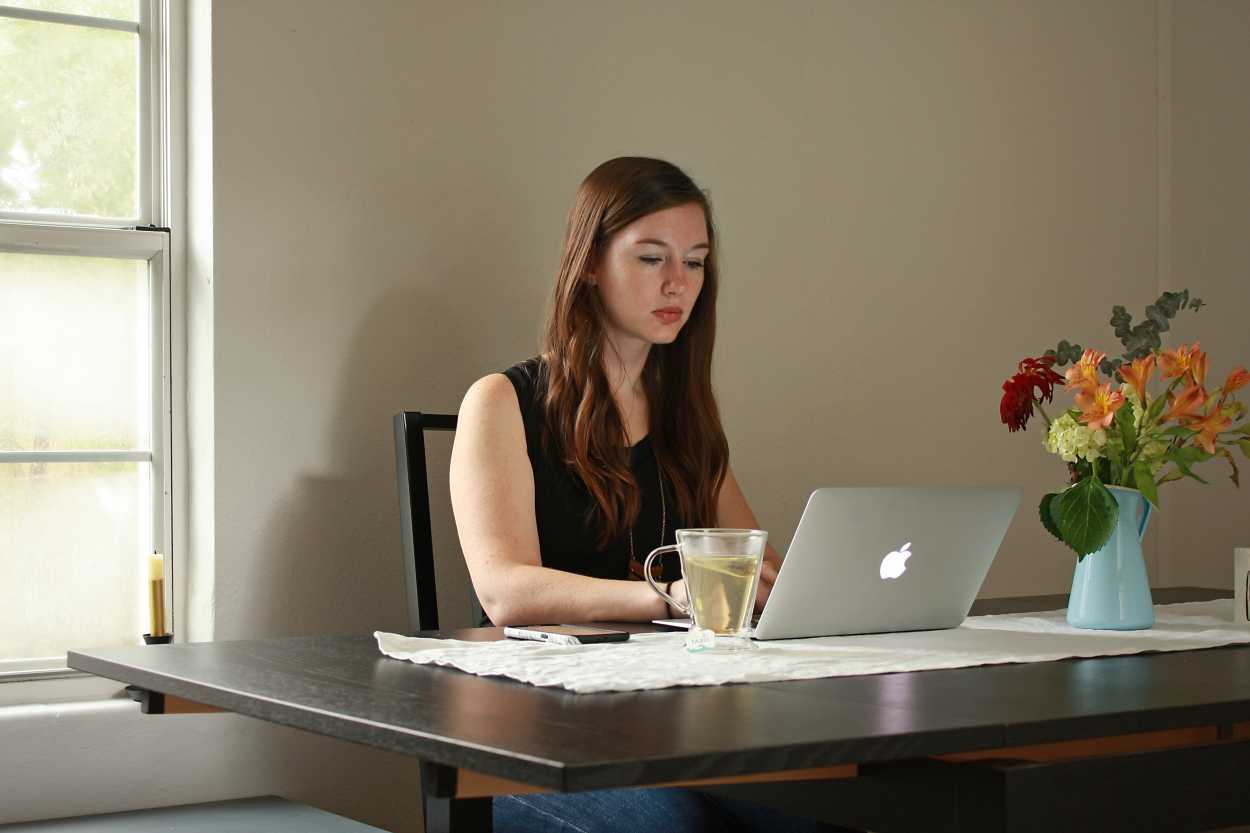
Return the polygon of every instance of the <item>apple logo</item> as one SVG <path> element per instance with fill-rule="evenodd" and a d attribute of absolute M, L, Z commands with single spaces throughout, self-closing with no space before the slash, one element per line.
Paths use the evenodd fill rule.
<path fill-rule="evenodd" d="M 885 580 L 898 578 L 905 572 L 907 559 L 913 554 L 909 550 L 912 542 L 908 542 L 899 550 L 888 553 L 883 559 L 880 566 L 880 577 Z"/>

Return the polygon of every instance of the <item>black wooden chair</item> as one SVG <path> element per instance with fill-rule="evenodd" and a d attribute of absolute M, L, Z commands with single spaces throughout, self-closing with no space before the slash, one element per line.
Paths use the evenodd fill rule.
<path fill-rule="evenodd" d="M 440 628 L 436 590 L 435 563 L 426 458 L 425 431 L 456 431 L 457 415 L 403 411 L 393 416 L 397 482 L 401 517 L 402 549 L 405 566 L 410 631 L 435 630 Z M 483 619 L 482 609 L 476 594 L 470 591 L 472 621 L 475 626 Z"/>

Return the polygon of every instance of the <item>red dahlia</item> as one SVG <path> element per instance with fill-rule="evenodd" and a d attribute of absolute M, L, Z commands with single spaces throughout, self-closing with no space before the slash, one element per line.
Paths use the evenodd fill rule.
<path fill-rule="evenodd" d="M 1002 388 L 1004 392 L 1000 405 L 1000 419 L 1013 432 L 1026 428 L 1028 420 L 1033 414 L 1034 400 L 1052 402 L 1054 385 L 1063 381 L 1063 377 L 1052 370 L 1055 356 L 1043 356 L 1038 358 L 1025 358 L 1018 365 L 1018 373 L 1005 381 Z"/>

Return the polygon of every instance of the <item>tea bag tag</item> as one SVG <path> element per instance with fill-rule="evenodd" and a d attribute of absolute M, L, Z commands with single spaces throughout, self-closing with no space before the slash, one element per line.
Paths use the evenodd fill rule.
<path fill-rule="evenodd" d="M 692 627 L 689 632 L 685 643 L 687 651 L 694 652 L 710 649 L 715 646 L 715 635 L 714 630 Z"/>

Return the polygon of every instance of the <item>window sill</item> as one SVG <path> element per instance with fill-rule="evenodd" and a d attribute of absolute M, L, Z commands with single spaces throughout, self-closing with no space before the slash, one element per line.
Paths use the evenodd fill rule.
<path fill-rule="evenodd" d="M 119 682 L 65 668 L 65 673 L 33 679 L 27 678 L 0 682 L 0 708 L 36 704 L 68 703 L 88 701 L 100 701 L 125 698 L 124 685 Z"/>

